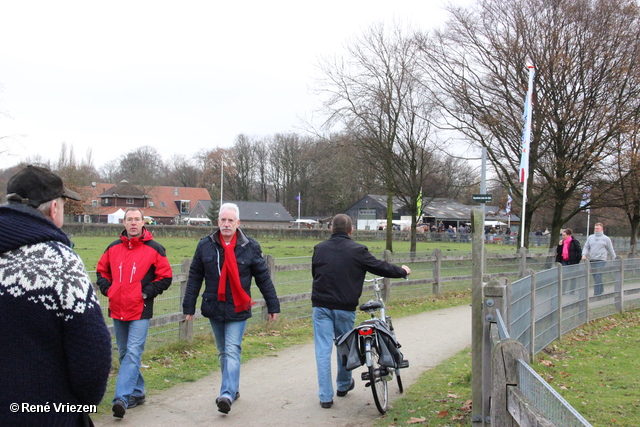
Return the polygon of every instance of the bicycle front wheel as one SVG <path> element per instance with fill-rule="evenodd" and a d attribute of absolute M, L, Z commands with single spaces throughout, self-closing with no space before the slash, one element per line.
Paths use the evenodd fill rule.
<path fill-rule="evenodd" d="M 370 348 L 371 362 L 368 366 L 370 384 L 375 404 L 378 410 L 381 414 L 385 414 L 388 407 L 388 399 L 387 368 L 379 364 L 379 356 L 377 346 L 373 345 L 370 345 L 366 348 Z"/>

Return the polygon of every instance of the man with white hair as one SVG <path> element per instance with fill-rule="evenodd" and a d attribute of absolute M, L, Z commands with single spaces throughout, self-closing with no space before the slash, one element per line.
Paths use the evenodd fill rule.
<path fill-rule="evenodd" d="M 240 224 L 238 205 L 226 203 L 219 208 L 218 229 L 213 233 L 201 239 L 196 249 L 190 268 L 188 281 L 183 304 L 183 311 L 188 322 L 194 319 L 196 301 L 204 279 L 205 289 L 202 295 L 201 314 L 209 319 L 217 346 L 222 374 L 220 394 L 216 401 L 219 412 L 228 414 L 232 404 L 239 396 L 239 388 L 241 357 L 241 345 L 246 325 L 246 320 L 252 316 L 251 308 L 254 303 L 251 298 L 250 288 L 253 277 L 266 302 L 270 321 L 275 321 L 280 310 L 280 304 L 265 261 L 259 243 L 246 235 L 238 228 Z"/>

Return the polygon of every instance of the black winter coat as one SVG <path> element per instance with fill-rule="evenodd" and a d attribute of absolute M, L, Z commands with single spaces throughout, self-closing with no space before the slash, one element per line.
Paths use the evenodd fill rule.
<path fill-rule="evenodd" d="M 582 251 L 580 243 L 577 239 L 573 238 L 569 245 L 569 256 L 568 265 L 578 264 L 581 260 L 582 256 Z M 555 261 L 559 263 L 562 261 L 562 256 L 563 244 L 558 244 L 556 252 L 556 257 Z"/>
<path fill-rule="evenodd" d="M 376 258 L 369 252 L 367 247 L 354 241 L 347 234 L 333 234 L 331 238 L 315 246 L 312 261 L 313 284 L 312 289 L 312 306 L 349 311 L 355 311 L 362 292 L 364 279 L 367 272 L 384 277 L 399 278 L 406 277 L 406 272 L 403 268 Z"/>
<path fill-rule="evenodd" d="M 204 278 L 205 288 L 202 297 L 201 312 L 203 316 L 219 321 L 237 321 L 249 319 L 252 314 L 250 309 L 236 313 L 230 284 L 226 283 L 226 301 L 218 301 L 218 287 L 221 269 L 224 262 L 224 250 L 221 243 L 219 229 L 213 233 L 201 239 L 197 247 L 190 267 L 188 280 L 183 303 L 183 311 L 185 315 L 195 314 L 196 301 Z M 263 296 L 270 314 L 280 312 L 280 304 L 258 242 L 244 234 L 241 230 L 236 230 L 237 238 L 235 253 L 242 287 L 250 297 L 252 276 Z"/>

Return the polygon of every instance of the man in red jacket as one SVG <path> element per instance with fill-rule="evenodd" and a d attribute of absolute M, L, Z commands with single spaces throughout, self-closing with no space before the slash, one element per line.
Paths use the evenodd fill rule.
<path fill-rule="evenodd" d="M 109 315 L 113 320 L 120 363 L 112 409 L 114 417 L 123 418 L 127 408 L 132 408 L 145 402 L 145 390 L 144 379 L 140 371 L 141 359 L 145 344 L 150 320 L 153 315 L 153 306 L 154 298 L 170 286 L 172 279 L 172 270 L 166 256 L 164 247 L 154 240 L 152 235 L 144 226 L 143 214 L 140 209 L 130 208 L 125 212 L 124 221 L 125 229 L 117 240 L 110 244 L 98 262 L 97 271 L 97 283 L 103 295 L 109 297 Z"/>

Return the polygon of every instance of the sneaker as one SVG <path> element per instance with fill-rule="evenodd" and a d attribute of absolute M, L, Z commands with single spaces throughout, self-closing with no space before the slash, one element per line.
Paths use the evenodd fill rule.
<path fill-rule="evenodd" d="M 231 401 L 226 397 L 220 397 L 216 399 L 216 403 L 218 408 L 218 411 L 225 414 L 228 414 L 230 410 L 231 406 Z"/>
<path fill-rule="evenodd" d="M 146 397 L 147 396 L 144 395 L 140 396 L 130 396 L 128 404 L 128 408 L 134 408 L 137 406 L 146 402 Z"/>
<path fill-rule="evenodd" d="M 347 395 L 349 391 L 353 390 L 355 387 L 355 382 L 353 378 L 352 377 L 350 386 L 345 390 L 343 391 L 338 390 L 337 392 L 337 396 L 339 397 L 343 397 Z"/>
<path fill-rule="evenodd" d="M 126 412 L 126 408 L 127 408 L 126 404 L 123 400 L 119 399 L 117 400 L 116 400 L 112 407 L 113 415 L 115 417 L 119 418 L 123 418 Z"/>
<path fill-rule="evenodd" d="M 327 409 L 331 408 L 333 404 L 333 400 L 332 400 L 328 402 L 320 402 L 320 406 L 325 409 Z"/>
<path fill-rule="evenodd" d="M 240 397 L 240 392 L 238 391 L 237 390 L 234 401 L 239 399 Z"/>

